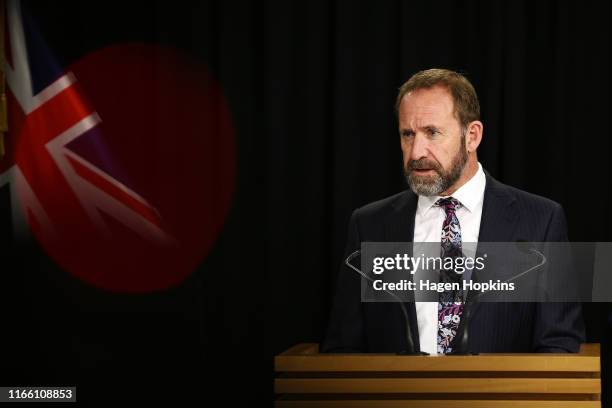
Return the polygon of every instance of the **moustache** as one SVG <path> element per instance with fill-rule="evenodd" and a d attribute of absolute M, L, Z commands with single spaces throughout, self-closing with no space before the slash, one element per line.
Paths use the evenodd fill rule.
<path fill-rule="evenodd" d="M 427 159 L 419 159 L 417 160 L 411 160 L 408 164 L 406 169 L 408 173 L 412 172 L 414 170 L 428 170 L 430 169 L 440 173 L 441 167 L 438 163 Z"/>

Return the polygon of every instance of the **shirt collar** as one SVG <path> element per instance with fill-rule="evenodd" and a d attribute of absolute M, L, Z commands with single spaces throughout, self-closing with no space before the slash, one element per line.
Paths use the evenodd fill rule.
<path fill-rule="evenodd" d="M 486 181 L 486 177 L 480 163 L 478 163 L 478 169 L 475 175 L 451 195 L 455 198 L 470 212 L 475 210 L 478 204 L 483 200 Z M 426 196 L 418 195 L 418 211 L 424 214 L 431 208 L 434 206 L 438 199 L 443 198 L 442 196 Z"/>

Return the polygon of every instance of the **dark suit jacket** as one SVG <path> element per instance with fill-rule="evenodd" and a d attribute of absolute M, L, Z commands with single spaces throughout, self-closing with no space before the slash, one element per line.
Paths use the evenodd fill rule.
<path fill-rule="evenodd" d="M 479 303 L 473 308 L 470 329 L 470 350 L 476 352 L 577 352 L 584 339 L 584 327 L 580 304 L 574 303 Z M 321 345 L 321 352 L 395 352 L 406 349 L 405 324 L 398 303 L 361 303 L 360 276 L 343 264 L 339 272 L 327 335 Z M 555 202 L 500 183 L 487 174 L 479 237 L 479 242 L 514 242 L 518 240 L 533 242 L 558 242 L 567 241 L 566 221 L 562 207 Z M 418 196 L 409 190 L 367 205 L 353 212 L 349 226 L 346 255 L 360 248 L 360 242 L 409 242 L 413 240 L 414 225 Z M 418 328 L 414 303 L 406 303 L 415 346 L 419 348 Z"/>

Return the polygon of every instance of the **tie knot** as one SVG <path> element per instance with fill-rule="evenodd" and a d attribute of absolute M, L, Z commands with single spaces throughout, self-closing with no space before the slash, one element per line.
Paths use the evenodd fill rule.
<path fill-rule="evenodd" d="M 461 203 L 456 199 L 452 197 L 449 197 L 445 198 L 441 198 L 436 201 L 435 205 L 444 208 L 447 213 L 452 212 L 454 212 L 461 207 Z"/>

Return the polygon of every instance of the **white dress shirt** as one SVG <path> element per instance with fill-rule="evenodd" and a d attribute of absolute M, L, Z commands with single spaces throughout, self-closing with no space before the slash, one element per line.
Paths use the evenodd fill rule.
<path fill-rule="evenodd" d="M 486 179 L 482 166 L 478 162 L 478 169 L 475 175 L 451 195 L 461 203 L 461 207 L 455 212 L 460 224 L 462 241 L 466 243 L 477 243 L 478 239 L 482 212 Z M 441 207 L 435 206 L 436 201 L 442 196 L 419 196 L 415 219 L 414 236 L 413 243 L 430 242 L 440 242 L 442 226 L 445 218 L 445 210 Z M 431 354 L 437 354 L 438 313 L 438 302 L 415 302 L 416 308 L 420 346 L 421 351 Z"/>

